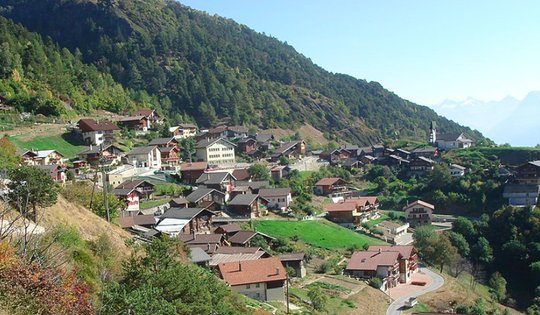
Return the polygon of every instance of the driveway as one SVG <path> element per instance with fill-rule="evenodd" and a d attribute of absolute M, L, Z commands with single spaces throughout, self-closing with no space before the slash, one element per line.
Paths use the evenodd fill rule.
<path fill-rule="evenodd" d="M 399 296 L 388 308 L 386 315 L 399 315 L 403 311 L 407 309 L 403 306 L 405 301 L 412 297 L 418 297 L 429 292 L 436 290 L 441 287 L 444 283 L 444 279 L 438 274 L 426 268 L 422 267 L 419 272 L 422 277 L 429 277 L 432 281 L 426 281 L 427 285 L 418 290 L 411 292 L 409 289 L 408 293 L 401 291 L 398 284 L 398 291 L 390 295 Z M 400 286 L 411 286 L 406 284 Z"/>

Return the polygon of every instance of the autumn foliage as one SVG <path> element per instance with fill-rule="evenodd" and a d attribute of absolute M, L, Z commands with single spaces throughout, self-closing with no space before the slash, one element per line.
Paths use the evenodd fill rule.
<path fill-rule="evenodd" d="M 57 315 L 70 314 L 95 314 L 94 309 L 89 299 L 90 295 L 86 285 L 76 279 L 74 273 L 66 274 L 54 268 L 45 268 L 36 263 L 28 263 L 19 257 L 8 243 L 0 241 L 0 305 L 5 305 L 17 313 L 28 314 L 53 314 Z"/>

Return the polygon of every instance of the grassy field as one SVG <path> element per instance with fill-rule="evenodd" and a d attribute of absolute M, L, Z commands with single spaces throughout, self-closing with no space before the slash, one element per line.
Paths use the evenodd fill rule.
<path fill-rule="evenodd" d="M 256 221 L 255 226 L 256 230 L 275 237 L 289 237 L 296 236 L 301 240 L 310 245 L 327 249 L 333 249 L 346 248 L 352 245 L 357 245 L 361 247 L 365 244 L 372 245 L 379 244 L 383 244 L 384 242 L 342 227 L 338 225 L 325 220 L 315 221 L 275 221 L 269 220 L 267 221 Z"/>
<path fill-rule="evenodd" d="M 10 137 L 10 141 L 19 147 L 25 149 L 29 149 L 46 150 L 53 149 L 58 151 L 63 154 L 66 158 L 70 158 L 74 157 L 79 153 L 83 151 L 87 147 L 80 142 L 74 137 L 70 134 L 62 134 L 64 135 L 44 136 L 37 136 L 31 139 L 27 140 L 20 136 L 16 136 Z"/>
<path fill-rule="evenodd" d="M 304 180 L 308 178 L 314 173 L 316 172 L 312 171 L 300 171 L 299 174 L 300 172 L 300 178 L 301 176 L 302 180 Z"/>
<path fill-rule="evenodd" d="M 168 198 L 162 198 L 164 199 L 159 199 L 144 201 L 140 202 L 140 204 L 139 206 L 141 210 L 147 209 L 162 205 L 167 203 L 171 200 Z"/>

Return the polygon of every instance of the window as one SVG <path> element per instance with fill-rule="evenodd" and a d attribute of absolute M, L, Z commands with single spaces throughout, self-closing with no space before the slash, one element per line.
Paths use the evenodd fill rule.
<path fill-rule="evenodd" d="M 246 284 L 246 289 L 250 289 L 251 287 L 249 283 L 247 286 Z"/>

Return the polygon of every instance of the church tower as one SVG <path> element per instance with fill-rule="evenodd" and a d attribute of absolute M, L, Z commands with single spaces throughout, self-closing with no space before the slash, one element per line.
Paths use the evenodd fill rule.
<path fill-rule="evenodd" d="M 432 121 L 430 126 L 429 143 L 434 145 L 437 139 L 436 138 L 437 133 L 436 126 L 436 122 L 434 121 Z"/>

